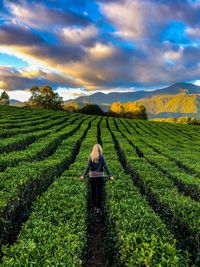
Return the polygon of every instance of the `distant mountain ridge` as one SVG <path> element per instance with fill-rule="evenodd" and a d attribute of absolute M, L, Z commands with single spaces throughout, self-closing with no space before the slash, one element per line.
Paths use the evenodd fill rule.
<path fill-rule="evenodd" d="M 109 106 L 110 105 L 114 102 L 121 102 L 123 103 L 131 101 L 136 101 L 143 98 L 149 98 L 156 95 L 163 95 L 168 94 L 172 95 L 179 94 L 181 89 L 182 90 L 187 90 L 188 95 L 189 94 L 200 94 L 200 86 L 188 83 L 177 83 L 175 84 L 170 86 L 162 89 L 158 89 L 151 91 L 147 91 L 141 90 L 143 91 L 127 92 L 114 92 L 106 94 L 101 92 L 95 93 L 89 96 L 81 96 L 75 99 L 66 101 L 67 102 L 89 103 L 93 104 Z"/>
<path fill-rule="evenodd" d="M 81 96 L 75 99 L 66 101 L 66 103 L 70 103 L 77 102 L 80 107 L 87 103 L 99 105 L 104 111 L 108 110 L 110 105 L 114 102 L 121 102 L 123 103 L 132 101 L 136 101 L 146 107 L 149 115 L 154 114 L 159 117 L 159 114 L 163 116 L 169 116 L 172 112 L 174 115 L 179 114 L 178 116 L 181 116 L 181 114 L 196 114 L 200 114 L 200 86 L 189 83 L 177 83 L 162 89 L 158 89 L 151 91 L 141 91 L 120 93 L 116 92 L 106 94 L 99 92 L 89 96 Z"/>
<path fill-rule="evenodd" d="M 25 102 L 22 102 L 18 100 L 12 99 L 9 100 L 11 106 L 15 106 L 22 107 L 25 105 Z"/>

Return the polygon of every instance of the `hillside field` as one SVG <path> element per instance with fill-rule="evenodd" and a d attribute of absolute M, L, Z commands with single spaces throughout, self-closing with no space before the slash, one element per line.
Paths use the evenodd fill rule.
<path fill-rule="evenodd" d="M 90 116 L 77 113 L 69 113 L 61 111 L 29 110 L 22 108 L 0 106 L 0 235 L 1 257 L 0 266 L 57 266 L 80 267 L 104 266 L 108 267 L 161 266 L 200 266 L 200 128 L 195 126 L 95 116 Z M 103 153 L 109 168 L 116 180 L 114 182 L 105 177 L 105 182 L 103 198 L 104 206 L 103 214 L 97 216 L 90 211 L 88 179 L 80 180 L 81 175 L 86 166 L 89 153 L 95 143 L 100 143 L 103 148 Z"/>

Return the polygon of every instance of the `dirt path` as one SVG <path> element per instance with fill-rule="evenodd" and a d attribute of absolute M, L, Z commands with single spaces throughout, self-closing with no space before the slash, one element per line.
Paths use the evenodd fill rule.
<path fill-rule="evenodd" d="M 88 259 L 87 259 L 85 267 L 105 267 L 105 253 L 104 248 L 102 243 L 104 230 L 104 215 L 102 214 L 103 215 L 95 214 L 90 208 L 88 215 L 88 255 Z"/>

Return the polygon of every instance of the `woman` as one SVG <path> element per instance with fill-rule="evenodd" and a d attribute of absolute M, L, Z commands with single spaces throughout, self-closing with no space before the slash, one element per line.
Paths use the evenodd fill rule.
<path fill-rule="evenodd" d="M 93 147 L 92 151 L 89 156 L 88 161 L 87 168 L 86 166 L 85 170 L 80 178 L 80 179 L 84 179 L 87 175 L 90 170 L 89 177 L 89 181 L 91 190 L 91 194 L 94 210 L 98 213 L 100 213 L 102 208 L 102 192 L 104 181 L 104 169 L 105 169 L 110 179 L 113 181 L 115 180 L 107 166 L 107 165 L 104 158 L 102 154 L 102 148 L 100 144 L 95 144 Z"/>

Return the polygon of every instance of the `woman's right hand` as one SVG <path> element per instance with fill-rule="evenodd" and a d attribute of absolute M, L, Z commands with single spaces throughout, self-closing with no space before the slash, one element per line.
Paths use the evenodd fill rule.
<path fill-rule="evenodd" d="M 81 177 L 80 175 L 80 179 L 83 180 L 84 178 L 83 174 Z"/>

